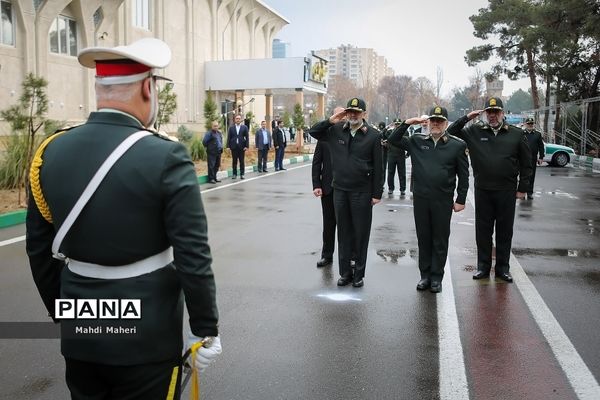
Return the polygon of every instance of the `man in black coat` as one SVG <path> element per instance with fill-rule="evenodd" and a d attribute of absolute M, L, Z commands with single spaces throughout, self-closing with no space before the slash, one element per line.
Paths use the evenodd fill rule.
<path fill-rule="evenodd" d="M 142 399 L 167 398 L 168 392 L 178 398 L 181 365 L 183 309 L 185 299 L 190 318 L 191 333 L 186 348 L 200 346 L 196 351 L 196 367 L 202 369 L 221 352 L 218 330 L 218 318 L 211 253 L 208 243 L 207 224 L 193 163 L 184 146 L 151 130 L 158 112 L 158 94 L 156 68 L 166 68 L 172 55 L 165 42 L 147 37 L 128 46 L 83 49 L 77 58 L 83 66 L 96 69 L 96 88 L 98 112 L 92 112 L 85 124 L 49 137 L 36 152 L 31 171 L 31 194 L 26 221 L 27 234 L 26 247 L 34 280 L 50 316 L 54 319 L 64 317 L 62 308 L 55 309 L 55 300 L 60 299 L 91 305 L 92 300 L 110 299 L 139 301 L 139 314 L 134 313 L 135 319 L 76 319 L 91 316 L 88 311 L 69 319 L 61 319 L 61 350 L 66 362 L 66 380 L 73 399 L 137 398 Z M 117 147 L 133 138 L 140 138 L 112 166 L 72 225 L 68 217 L 92 178 Z M 63 226 L 71 228 L 62 236 Z"/>
<path fill-rule="evenodd" d="M 236 179 L 238 173 L 237 166 L 239 160 L 240 170 L 240 179 L 244 179 L 245 165 L 245 153 L 249 145 L 249 134 L 248 127 L 244 124 L 242 124 L 242 118 L 239 114 L 234 117 L 234 125 L 230 126 L 228 130 L 228 134 L 227 147 L 231 150 L 232 160 L 232 179 Z"/>
<path fill-rule="evenodd" d="M 522 199 L 529 188 L 529 181 L 531 173 L 531 154 L 527 140 L 521 129 L 510 125 L 505 122 L 502 102 L 500 98 L 490 96 L 485 103 L 484 110 L 475 110 L 457 120 L 448 128 L 448 132 L 464 140 L 467 144 L 474 174 L 477 254 L 477 270 L 473 275 L 473 279 L 483 279 L 489 277 L 492 264 L 492 235 L 496 231 L 496 253 L 495 276 L 504 281 L 513 282 L 509 264 L 513 232 L 516 198 Z M 480 121 L 464 128 L 465 124 L 483 112 L 484 121 Z"/>
<path fill-rule="evenodd" d="M 429 290 L 434 293 L 441 292 L 445 265 L 447 257 L 452 211 L 459 212 L 464 209 L 468 187 L 469 173 L 465 142 L 444 132 L 447 126 L 447 109 L 437 106 L 432 108 L 427 118 L 410 118 L 398 126 L 388 138 L 389 143 L 411 153 L 414 200 L 413 198 L 413 209 L 419 249 L 419 267 L 421 278 L 417 285 L 417 290 Z M 429 121 L 429 134 L 416 133 L 409 137 L 404 135 L 410 125 Z M 454 200 L 455 189 L 457 194 Z"/>
<path fill-rule="evenodd" d="M 524 134 L 527 138 L 530 150 L 531 150 L 531 160 L 532 172 L 529 187 L 527 191 L 527 197 L 530 201 L 533 199 L 534 185 L 536 170 L 536 166 L 541 164 L 545 155 L 545 150 L 542 135 L 538 130 L 534 129 L 534 119 L 530 117 L 525 120 Z"/>
<path fill-rule="evenodd" d="M 335 247 L 335 234 L 336 226 L 334 202 L 333 197 L 331 156 L 329 150 L 328 144 L 318 140 L 312 162 L 312 172 L 313 192 L 315 196 L 321 198 L 323 225 L 323 242 L 321 258 L 317 263 L 317 267 L 323 267 L 332 264 L 332 259 Z"/>
<path fill-rule="evenodd" d="M 400 195 L 405 197 L 406 185 L 406 160 L 408 152 L 404 149 L 388 142 L 388 139 L 391 134 L 401 123 L 400 119 L 395 119 L 392 126 L 384 128 L 382 133 L 384 140 L 384 145 L 387 149 L 387 176 L 388 194 L 393 194 L 396 185 L 394 183 L 396 170 L 398 173 Z"/>
<path fill-rule="evenodd" d="M 221 181 L 216 177 L 221 163 L 221 157 L 223 150 L 223 138 L 222 134 L 219 130 L 219 121 L 213 121 L 212 123 L 211 130 L 206 133 L 202 141 L 207 153 L 208 175 L 208 183 L 215 184 Z"/>
<path fill-rule="evenodd" d="M 283 130 L 283 121 L 278 121 L 277 126 L 273 132 L 273 145 L 275 149 L 275 161 L 274 163 L 275 167 L 275 171 L 286 170 L 283 166 L 283 162 L 285 150 L 287 143 L 285 133 Z"/>
<path fill-rule="evenodd" d="M 308 133 L 318 140 L 322 140 L 329 145 L 332 158 L 335 215 L 338 229 L 339 259 L 340 278 L 337 283 L 341 287 L 351 283 L 355 287 L 363 287 L 372 218 L 372 207 L 381 201 L 383 189 L 383 171 L 381 137 L 379 132 L 364 120 L 366 105 L 363 99 L 353 98 L 348 102 L 346 109 L 314 125 Z M 351 263 L 353 247 L 356 252 L 356 262 L 353 270 Z"/>

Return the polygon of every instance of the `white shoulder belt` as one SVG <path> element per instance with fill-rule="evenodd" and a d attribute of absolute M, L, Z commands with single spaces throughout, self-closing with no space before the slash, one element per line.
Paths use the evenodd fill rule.
<path fill-rule="evenodd" d="M 90 181 L 78 200 L 59 229 L 54 239 L 52 246 L 53 257 L 68 262 L 69 269 L 75 273 L 88 277 L 104 279 L 120 279 L 132 277 L 148 273 L 161 268 L 173 261 L 173 252 L 171 247 L 162 252 L 131 264 L 120 266 L 105 266 L 77 261 L 67 259 L 64 254 L 60 253 L 60 247 L 63 240 L 77 218 L 98 187 L 112 167 L 125 152 L 138 141 L 146 136 L 152 135 L 152 132 L 146 131 L 138 131 L 125 139 L 108 157 L 103 163 Z"/>

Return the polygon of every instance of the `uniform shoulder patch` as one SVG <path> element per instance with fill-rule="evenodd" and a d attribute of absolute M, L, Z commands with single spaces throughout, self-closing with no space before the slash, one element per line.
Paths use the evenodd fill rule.
<path fill-rule="evenodd" d="M 463 140 L 453 135 L 448 134 L 447 136 L 451 139 L 455 140 L 461 143 L 465 144 L 467 143 Z"/>
<path fill-rule="evenodd" d="M 153 135 L 169 141 L 177 142 L 179 141 L 177 137 L 170 135 L 163 131 L 158 131 L 152 130 L 150 131 L 154 134 Z"/>

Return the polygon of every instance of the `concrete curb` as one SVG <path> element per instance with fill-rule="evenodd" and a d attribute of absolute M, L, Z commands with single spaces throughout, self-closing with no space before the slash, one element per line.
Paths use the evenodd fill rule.
<path fill-rule="evenodd" d="M 596 158 L 587 156 L 574 156 L 572 160 L 572 164 L 580 169 L 583 169 L 591 172 L 600 173 L 600 158 Z"/>
<path fill-rule="evenodd" d="M 19 210 L 0 215 L 0 229 L 16 225 L 23 224 L 25 221 L 27 210 Z M 312 160 L 313 154 L 305 154 L 307 155 L 298 156 L 286 159 L 283 160 L 283 165 L 287 165 L 299 163 Z M 218 172 L 217 177 L 220 178 L 224 178 L 232 176 L 232 169 L 230 168 L 227 170 Z M 208 175 L 197 176 L 198 183 L 203 184 L 208 182 Z M 245 168 L 245 172 L 253 172 L 257 171 L 257 166 L 253 165 Z M 267 162 L 267 168 L 274 168 L 274 162 Z"/>

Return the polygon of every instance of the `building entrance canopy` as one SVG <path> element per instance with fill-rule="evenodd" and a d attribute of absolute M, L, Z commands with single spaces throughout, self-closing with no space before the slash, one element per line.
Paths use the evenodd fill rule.
<path fill-rule="evenodd" d="M 327 79 L 325 72 L 319 72 L 319 67 L 315 68 L 315 63 L 309 58 L 296 57 L 292 58 L 260 59 L 213 61 L 205 61 L 205 89 L 215 91 L 245 91 L 255 94 L 265 94 L 282 93 L 292 90 L 303 90 L 323 94 L 327 91 L 326 85 Z"/>

